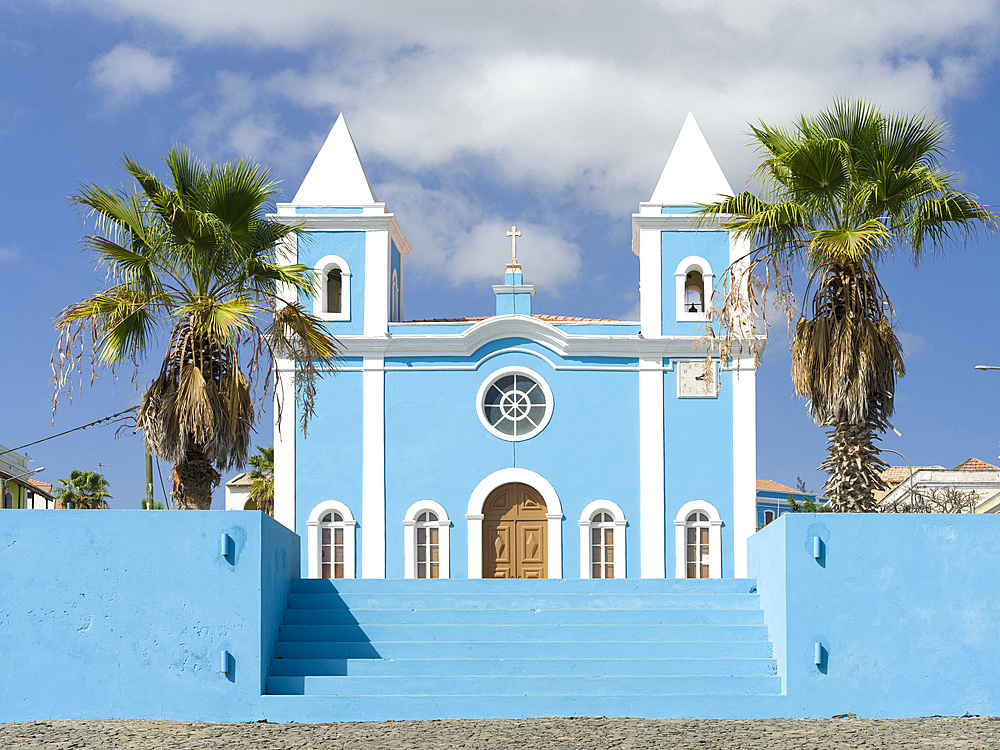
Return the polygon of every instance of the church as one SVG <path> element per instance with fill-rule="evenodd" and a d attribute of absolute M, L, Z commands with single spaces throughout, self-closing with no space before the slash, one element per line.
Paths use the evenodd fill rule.
<path fill-rule="evenodd" d="M 530 266 L 517 257 L 517 227 L 496 240 L 511 243 L 511 260 L 497 272 L 495 316 L 418 321 L 404 317 L 406 260 L 411 248 L 390 208 L 373 191 L 343 116 L 338 119 L 291 202 L 277 205 L 276 220 L 303 226 L 307 234 L 283 249 L 284 261 L 304 264 L 316 273 L 316 294 L 305 300 L 339 340 L 343 359 L 337 373 L 320 379 L 307 436 L 297 427 L 293 362 L 279 360 L 275 433 L 275 519 L 301 536 L 302 574 L 311 578 L 580 578 L 747 578 L 747 541 L 755 530 L 755 360 L 747 354 L 728 362 L 713 354 L 705 334 L 715 288 L 728 266 L 746 250 L 730 233 L 694 214 L 699 204 L 733 192 L 695 121 L 689 114 L 649 199 L 633 215 L 632 251 L 639 257 L 640 321 L 622 321 L 534 314 Z"/>

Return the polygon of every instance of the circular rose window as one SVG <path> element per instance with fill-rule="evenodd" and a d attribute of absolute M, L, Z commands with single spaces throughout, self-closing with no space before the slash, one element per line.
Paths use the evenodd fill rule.
<path fill-rule="evenodd" d="M 551 416 L 552 402 L 551 391 L 538 374 L 524 368 L 506 368 L 495 372 L 485 381 L 479 390 L 477 404 L 480 420 L 491 433 L 506 440 L 517 441 L 532 437 L 543 429 Z"/>

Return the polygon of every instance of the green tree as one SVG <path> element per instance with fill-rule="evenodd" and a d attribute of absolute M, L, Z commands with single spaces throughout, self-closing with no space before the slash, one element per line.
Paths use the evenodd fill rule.
<path fill-rule="evenodd" d="M 278 263 L 277 246 L 294 238 L 300 228 L 268 219 L 276 189 L 266 170 L 246 159 L 207 168 L 183 147 L 174 147 L 163 158 L 170 176 L 167 184 L 126 156 L 122 165 L 134 182 L 116 191 L 89 184 L 70 199 L 88 211 L 97 228 L 84 242 L 108 273 L 110 287 L 63 310 L 56 322 L 59 332 L 57 393 L 64 388 L 80 354 L 88 353 L 93 366 L 139 365 L 159 332 L 168 340 L 160 371 L 141 399 L 137 421 L 154 454 L 171 463 L 178 479 L 173 495 L 179 508 L 208 508 L 221 472 L 245 463 L 255 417 L 254 390 L 259 387 L 261 401 L 269 391 L 276 356 L 297 360 L 296 398 L 301 406 L 303 430 L 312 415 L 316 376 L 337 363 L 337 342 L 301 302 L 284 300 L 283 290 L 311 295 L 314 284 L 313 272 L 304 266 Z"/>
<path fill-rule="evenodd" d="M 791 339 L 794 390 L 807 399 L 815 422 L 828 430 L 828 456 L 821 467 L 829 475 L 823 489 L 835 511 L 870 511 L 876 508 L 873 492 L 884 487 L 876 441 L 892 416 L 896 377 L 904 376 L 903 350 L 894 332 L 893 309 L 877 275 L 877 264 L 897 252 L 907 252 L 916 263 L 928 252 L 983 228 L 996 229 L 996 214 L 970 194 L 957 190 L 957 176 L 944 170 L 940 162 L 947 133 L 944 124 L 922 115 L 884 114 L 875 106 L 864 102 L 836 101 L 830 109 L 815 116 L 802 116 L 789 128 L 761 124 L 750 129 L 763 159 L 755 174 L 763 188 L 761 196 L 746 191 L 705 206 L 702 212 L 750 243 L 750 253 L 731 267 L 720 304 L 723 329 L 740 331 L 747 299 L 759 304 L 768 290 L 787 303 L 790 298 L 793 264 L 804 263 L 809 271 L 803 306 Z"/>
<path fill-rule="evenodd" d="M 107 500 L 112 497 L 109 492 L 109 483 L 103 475 L 96 472 L 73 469 L 68 478 L 59 479 L 60 487 L 56 488 L 54 494 L 62 501 L 64 508 L 81 509 L 104 509 L 108 507 Z"/>
<path fill-rule="evenodd" d="M 273 517 L 274 513 L 274 449 L 273 444 L 266 448 L 256 446 L 258 453 L 249 457 L 248 464 L 252 467 L 250 473 L 251 486 L 249 494 L 249 499 L 255 502 L 258 509 Z"/>

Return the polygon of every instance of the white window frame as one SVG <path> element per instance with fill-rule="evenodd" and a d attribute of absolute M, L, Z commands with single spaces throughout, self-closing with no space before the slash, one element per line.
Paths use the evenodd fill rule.
<path fill-rule="evenodd" d="M 314 267 L 315 277 L 315 286 L 313 300 L 313 312 L 319 319 L 331 321 L 349 321 L 351 317 L 351 272 L 348 264 L 342 257 L 335 255 L 327 255 L 320 259 Z M 341 285 L 341 311 L 337 313 L 327 312 L 327 273 L 336 268 L 340 269 L 342 276 Z"/>
<path fill-rule="evenodd" d="M 608 513 L 614 520 L 614 534 L 612 547 L 614 556 L 614 579 L 622 579 L 626 577 L 626 564 L 625 560 L 626 546 L 626 531 L 627 521 L 621 508 L 615 503 L 606 499 L 599 499 L 588 504 L 584 509 L 579 519 L 580 535 L 580 579 L 592 579 L 592 568 L 590 535 L 591 523 L 593 516 L 600 512 Z"/>
<path fill-rule="evenodd" d="M 475 408 L 481 423 L 491 434 L 506 441 L 513 442 L 519 442 L 536 436 L 546 427 L 552 415 L 554 405 L 552 392 L 546 381 L 536 371 L 520 366 L 507 366 L 494 371 L 483 381 L 477 393 Z M 487 419 L 483 405 L 484 399 L 489 388 L 498 380 L 508 375 L 522 375 L 533 379 L 541 390 L 545 399 L 545 412 L 539 424 L 529 433 L 522 435 L 508 435 L 496 429 Z"/>
<path fill-rule="evenodd" d="M 708 321 L 711 316 L 711 303 L 714 286 L 714 275 L 711 267 L 706 259 L 696 256 L 688 256 L 679 263 L 675 271 L 676 287 L 675 297 L 677 321 Z M 703 312 L 689 313 L 684 306 L 685 286 L 687 273 L 693 270 L 700 271 L 703 279 L 704 293 L 702 304 Z"/>
<path fill-rule="evenodd" d="M 416 529 L 418 516 L 424 512 L 432 512 L 438 517 L 436 524 L 439 529 L 439 579 L 450 579 L 450 532 L 451 522 L 443 506 L 435 501 L 425 499 L 413 503 L 406 511 L 403 522 L 404 528 L 404 579 L 416 579 Z"/>
<path fill-rule="evenodd" d="M 721 553 L 721 534 L 722 518 L 713 504 L 700 500 L 695 500 L 685 503 L 681 508 L 674 519 L 675 531 L 675 578 L 686 578 L 686 544 L 685 533 L 687 526 L 687 518 L 694 512 L 704 513 L 709 518 L 709 579 L 722 578 Z"/>
<path fill-rule="evenodd" d="M 338 512 L 342 517 L 345 530 L 344 539 L 344 579 L 352 579 L 356 577 L 356 521 L 347 505 L 337 500 L 327 500 L 315 506 L 311 512 L 307 522 L 308 536 L 308 572 L 309 578 L 321 578 L 321 543 L 320 532 L 321 524 L 320 519 L 328 512 Z"/>

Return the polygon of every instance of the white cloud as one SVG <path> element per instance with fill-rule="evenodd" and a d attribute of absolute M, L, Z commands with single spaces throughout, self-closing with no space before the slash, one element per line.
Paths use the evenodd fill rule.
<path fill-rule="evenodd" d="M 905 357 L 913 357 L 921 355 L 925 353 L 927 349 L 927 342 L 925 337 L 918 334 L 907 332 L 898 332 L 897 336 L 902 346 Z"/>
<path fill-rule="evenodd" d="M 938 0 L 842 0 L 836 3 L 803 3 L 799 0 L 649 0 L 627 4 L 580 0 L 492 3 L 384 0 L 375 14 L 368 5 L 306 0 L 284 4 L 277 14 L 271 0 L 171 0 L 79 0 L 96 14 L 175 34 L 194 48 L 219 43 L 259 51 L 270 47 L 294 50 L 300 63 L 264 74 L 233 71 L 219 73 L 215 91 L 199 92 L 190 137 L 209 156 L 249 153 L 285 174 L 301 174 L 325 133 L 302 134 L 287 124 L 301 109 L 333 118 L 344 111 L 364 160 L 380 164 L 378 194 L 391 200 L 420 257 L 445 261 L 454 282 L 478 277 L 487 264 L 485 233 L 512 222 L 528 224 L 549 244 L 545 256 L 566 263 L 570 279 L 581 263 L 575 237 L 547 210 L 552 199 L 604 217 L 626 217 L 649 196 L 686 113 L 693 110 L 733 187 L 739 190 L 756 162 L 746 137 L 747 121 L 782 121 L 827 105 L 834 96 L 868 97 L 888 108 L 941 113 L 950 101 L 973 91 L 996 60 L 1000 7 L 994 0 L 964 0 L 943 11 Z M 530 216 L 499 217 L 487 200 L 506 206 L 515 199 L 541 208 Z M 463 204 L 463 212 L 438 210 L 425 186 L 443 181 L 443 197 Z M 452 172 L 469 176 L 461 190 L 446 180 Z M 129 89 L 109 74 L 108 90 Z M 468 187 L 482 192 L 470 200 Z"/>
<path fill-rule="evenodd" d="M 0 246 L 0 264 L 9 263 L 15 261 L 19 256 L 19 252 L 13 248 Z"/>
<path fill-rule="evenodd" d="M 171 58 L 157 56 L 147 50 L 122 42 L 105 54 L 98 57 L 91 63 L 90 74 L 92 82 L 105 93 L 109 103 L 117 104 L 131 98 L 135 98 L 168 90 L 172 87 L 177 73 L 177 62 Z"/>

